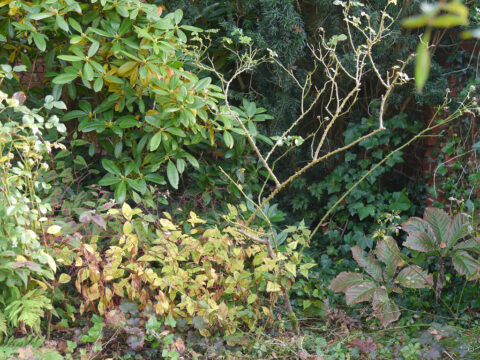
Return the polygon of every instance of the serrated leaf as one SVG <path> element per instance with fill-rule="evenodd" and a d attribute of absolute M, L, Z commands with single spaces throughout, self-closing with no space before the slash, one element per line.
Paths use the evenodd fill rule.
<path fill-rule="evenodd" d="M 460 274 L 465 276 L 470 277 L 474 275 L 479 271 L 480 263 L 469 254 L 465 251 L 455 251 L 451 256 L 454 267 L 456 271 Z"/>
<path fill-rule="evenodd" d="M 384 287 L 380 287 L 375 290 L 372 301 L 373 308 L 375 317 L 379 319 L 383 327 L 386 328 L 390 324 L 398 320 L 401 314 L 397 304 L 391 299 L 390 299 L 386 290 Z"/>
<path fill-rule="evenodd" d="M 432 277 L 428 275 L 429 274 L 417 265 L 411 265 L 401 270 L 397 276 L 395 280 L 402 286 L 408 288 L 416 289 L 425 288 L 432 284 Z"/>
<path fill-rule="evenodd" d="M 367 258 L 363 254 L 363 250 L 358 245 L 354 245 L 351 249 L 353 257 L 360 267 L 361 266 L 375 281 L 383 281 L 383 273 L 382 269 L 380 265 L 374 258 L 372 254 L 369 254 Z"/>
<path fill-rule="evenodd" d="M 406 240 L 402 245 L 410 249 L 425 253 L 438 252 L 440 251 L 439 244 L 437 244 L 435 240 L 425 232 L 415 231 L 409 231 L 408 236 Z"/>
<path fill-rule="evenodd" d="M 359 284 L 353 285 L 347 288 L 345 292 L 346 300 L 347 305 L 351 306 L 352 305 L 358 303 L 372 300 L 374 292 L 378 287 L 378 285 L 371 281 L 364 281 Z"/>
<path fill-rule="evenodd" d="M 460 240 L 468 236 L 469 234 L 469 230 L 468 225 L 469 225 L 467 217 L 462 213 L 457 213 L 449 222 L 448 229 L 446 233 L 445 240 L 448 250 L 453 246 Z"/>
<path fill-rule="evenodd" d="M 472 251 L 476 253 L 480 253 L 480 238 L 472 238 L 456 244 L 453 249 L 455 250 L 459 250 Z"/>
<path fill-rule="evenodd" d="M 351 286 L 360 284 L 366 281 L 361 274 L 357 273 L 347 272 L 342 272 L 337 275 L 335 279 L 333 279 L 328 288 L 335 292 L 344 292 Z"/>
<path fill-rule="evenodd" d="M 431 227 L 438 243 L 447 242 L 446 237 L 448 230 L 450 226 L 451 219 L 449 215 L 443 210 L 436 208 L 430 207 L 425 210 L 424 215 L 424 219 Z"/>
<path fill-rule="evenodd" d="M 392 237 L 388 236 L 377 243 L 376 250 L 376 255 L 379 260 L 383 262 L 386 266 L 385 273 L 387 281 L 391 280 L 395 274 L 398 266 L 403 262 L 402 257 L 400 251 L 396 242 Z"/>

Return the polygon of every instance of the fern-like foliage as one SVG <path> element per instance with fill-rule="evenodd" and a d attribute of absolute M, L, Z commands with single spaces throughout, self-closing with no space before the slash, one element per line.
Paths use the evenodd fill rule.
<path fill-rule="evenodd" d="M 4 333 L 2 334 L 7 335 L 7 321 L 5 316 L 0 310 L 0 333 Z"/>
<path fill-rule="evenodd" d="M 31 346 L 34 348 L 39 348 L 43 343 L 44 339 L 36 336 L 29 335 L 24 337 L 19 338 L 11 337 L 7 337 L 0 341 L 0 360 L 7 359 L 12 359 L 12 355 L 16 355 L 18 348 L 29 346 Z"/>
<path fill-rule="evenodd" d="M 4 310 L 7 319 L 15 328 L 23 324 L 38 333 L 40 332 L 40 322 L 46 309 L 51 309 L 51 304 L 49 299 L 45 295 L 44 291 L 40 289 L 35 289 L 28 292 L 19 299 L 11 302 Z"/>

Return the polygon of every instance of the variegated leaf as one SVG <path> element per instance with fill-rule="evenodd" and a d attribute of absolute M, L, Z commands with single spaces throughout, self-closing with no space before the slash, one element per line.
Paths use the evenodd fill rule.
<path fill-rule="evenodd" d="M 365 281 L 360 284 L 354 285 L 349 287 L 345 292 L 346 298 L 346 302 L 349 306 L 354 304 L 366 301 L 370 301 L 372 299 L 374 291 L 378 286 L 377 284 L 371 281 Z"/>
<path fill-rule="evenodd" d="M 425 271 L 417 265 L 412 265 L 402 269 L 395 279 L 401 286 L 408 288 L 418 289 L 427 287 L 433 283 L 432 277 Z"/>
<path fill-rule="evenodd" d="M 374 280 L 378 281 L 382 281 L 383 279 L 382 269 L 379 263 L 375 259 L 371 253 L 366 258 L 363 254 L 363 250 L 357 245 L 356 245 L 351 248 L 353 257 L 360 267 L 362 267 Z"/>
<path fill-rule="evenodd" d="M 391 299 L 389 297 L 385 287 L 380 287 L 375 290 L 372 303 L 375 317 L 379 319 L 383 327 L 386 328 L 390 324 L 396 321 L 400 318 L 400 311 L 397 304 Z"/>
<path fill-rule="evenodd" d="M 337 275 L 335 279 L 333 279 L 328 288 L 335 292 L 344 292 L 351 286 L 359 284 L 366 281 L 365 280 L 362 275 L 358 273 L 346 272 L 342 272 Z"/>

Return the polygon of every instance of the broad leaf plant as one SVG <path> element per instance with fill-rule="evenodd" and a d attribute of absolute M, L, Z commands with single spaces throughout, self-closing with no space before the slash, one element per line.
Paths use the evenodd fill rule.
<path fill-rule="evenodd" d="M 366 257 L 361 247 L 356 245 L 351 248 L 352 254 L 356 262 L 367 274 L 363 274 L 352 272 L 342 272 L 332 281 L 329 287 L 332 291 L 345 293 L 347 306 L 363 302 L 371 302 L 373 309 L 373 315 L 380 320 L 382 326 L 386 327 L 400 318 L 400 309 L 392 297 L 393 293 L 402 294 L 402 288 L 419 289 L 430 287 L 431 277 L 417 265 L 411 265 L 407 266 L 395 240 L 391 236 L 386 236 L 377 243 L 375 251 L 376 257 L 370 252 Z"/>

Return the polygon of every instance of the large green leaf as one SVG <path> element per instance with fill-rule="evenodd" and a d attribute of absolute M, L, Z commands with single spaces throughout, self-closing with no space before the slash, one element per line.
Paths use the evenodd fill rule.
<path fill-rule="evenodd" d="M 408 288 L 412 288 L 416 289 L 425 288 L 433 284 L 432 276 L 431 276 L 425 271 L 417 265 L 411 265 L 401 270 L 395 279 L 397 283 L 404 287 Z"/>
<path fill-rule="evenodd" d="M 333 279 L 328 288 L 335 292 L 345 292 L 349 287 L 363 283 L 365 280 L 362 275 L 358 273 L 346 272 L 342 272 L 337 275 L 335 279 Z"/>
<path fill-rule="evenodd" d="M 374 293 L 372 303 L 375 317 L 379 319 L 383 327 L 386 328 L 390 324 L 398 320 L 401 314 L 397 304 L 393 300 L 389 298 L 386 288 L 382 286 L 377 288 Z"/>
<path fill-rule="evenodd" d="M 465 276 L 470 277 L 474 276 L 480 269 L 480 265 L 479 261 L 475 259 L 469 254 L 465 251 L 455 251 L 451 256 L 454 267 L 458 273 Z"/>
<path fill-rule="evenodd" d="M 386 266 L 385 273 L 385 277 L 387 281 L 391 280 L 395 274 L 397 267 L 403 262 L 401 253 L 396 242 L 392 237 L 389 236 L 384 239 L 380 240 L 377 244 L 376 249 L 376 255 L 379 260 L 383 262 Z"/>
<path fill-rule="evenodd" d="M 382 269 L 379 263 L 375 259 L 371 253 L 366 258 L 363 254 L 363 250 L 357 245 L 356 245 L 351 248 L 353 257 L 360 267 L 361 266 L 375 281 L 383 281 Z"/>
<path fill-rule="evenodd" d="M 372 300 L 374 292 L 378 287 L 376 283 L 372 281 L 365 281 L 360 284 L 358 284 L 348 287 L 345 292 L 347 305 L 352 305 L 358 303 Z"/>

